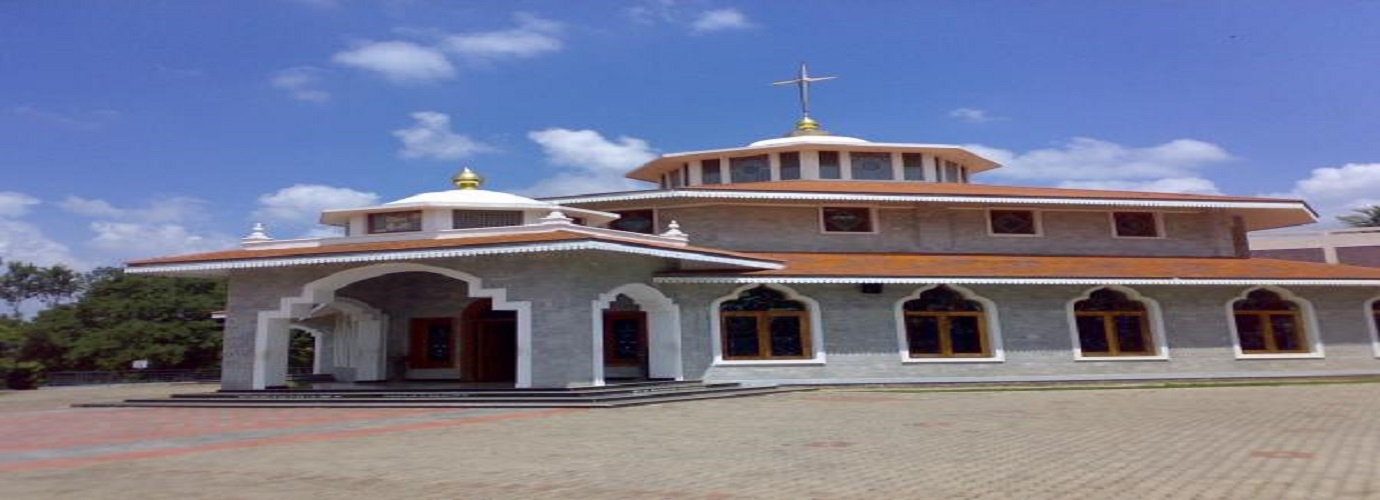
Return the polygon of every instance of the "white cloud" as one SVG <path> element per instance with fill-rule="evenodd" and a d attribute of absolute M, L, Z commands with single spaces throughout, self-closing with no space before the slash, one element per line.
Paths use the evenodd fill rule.
<path fill-rule="evenodd" d="M 967 123 L 985 123 L 995 121 L 1003 121 L 1008 119 L 1004 117 L 992 116 L 985 110 L 970 108 L 958 108 L 949 112 L 948 116 Z"/>
<path fill-rule="evenodd" d="M 405 84 L 421 84 L 449 80 L 457 74 L 455 68 L 442 52 L 436 49 L 405 41 L 362 42 L 352 49 L 335 54 L 331 60 L 339 64 L 378 73 L 394 83 Z"/>
<path fill-rule="evenodd" d="M 753 25 L 742 12 L 732 8 L 727 8 L 707 11 L 700 13 L 692 23 L 691 27 L 694 32 L 701 33 L 752 28 Z"/>
<path fill-rule="evenodd" d="M 574 130 L 558 128 L 529 132 L 528 137 L 540 145 L 551 163 L 562 166 L 575 167 L 573 171 L 562 172 L 526 189 L 524 193 L 535 196 L 548 196 L 645 188 L 647 184 L 622 177 L 626 172 L 655 158 L 656 154 L 646 141 L 629 137 L 619 137 L 612 142 L 594 130 Z"/>
<path fill-rule="evenodd" d="M 676 7 L 676 0 L 648 0 L 638 5 L 635 5 L 626 9 L 626 14 L 637 22 L 645 24 L 654 24 L 660 22 L 675 22 L 679 15 L 678 9 Z"/>
<path fill-rule="evenodd" d="M 203 218 L 206 204 L 205 200 L 189 197 L 169 197 L 152 200 L 143 207 L 133 208 L 119 208 L 104 200 L 83 198 L 75 196 L 68 196 L 58 206 L 73 214 L 94 218 L 154 223 L 181 222 Z"/>
<path fill-rule="evenodd" d="M 1003 164 L 1004 168 L 985 173 L 983 177 L 998 177 L 1041 180 L 1051 184 L 1073 181 L 1141 181 L 1200 177 L 1199 170 L 1213 164 L 1229 161 L 1234 158 L 1221 147 L 1211 143 L 1190 139 L 1180 139 L 1149 147 L 1137 148 L 1090 138 L 1075 138 L 1057 147 L 1019 153 L 978 145 L 966 146 L 981 155 Z"/>
<path fill-rule="evenodd" d="M 83 269 L 89 267 L 72 255 L 68 247 L 50 238 L 36 225 L 20 219 L 30 213 L 32 207 L 42 203 L 38 198 L 19 192 L 7 191 L 0 193 L 0 261 L 21 261 L 43 266 L 47 266 L 61 263 L 74 268 Z"/>
<path fill-rule="evenodd" d="M 26 194 L 17 192 L 8 191 L 6 192 L 0 192 L 0 218 L 9 217 L 20 217 L 26 215 L 29 211 L 30 207 L 39 204 L 40 200 Z"/>
<path fill-rule="evenodd" d="M 511 29 L 496 31 L 456 34 L 445 37 L 439 47 L 448 52 L 479 59 L 492 59 L 508 57 L 532 57 L 561 50 L 564 45 L 559 36 L 564 27 L 561 23 L 526 14 L 516 14 L 517 26 Z"/>
<path fill-rule="evenodd" d="M 319 88 L 325 70 L 311 66 L 298 66 L 276 72 L 270 79 L 270 84 L 274 87 L 287 91 L 292 98 L 299 100 L 311 102 L 327 102 L 331 97 L 329 93 Z"/>
<path fill-rule="evenodd" d="M 261 195 L 258 199 L 259 208 L 253 213 L 256 219 L 270 224 L 269 229 L 272 235 L 275 228 L 274 222 L 292 227 L 316 224 L 322 210 L 331 209 L 353 208 L 378 204 L 379 198 L 377 194 L 345 188 L 322 185 L 298 184 L 274 192 Z"/>
<path fill-rule="evenodd" d="M 151 257 L 222 249 L 235 246 L 237 239 L 222 233 L 201 228 L 209 218 L 206 212 L 207 201 L 196 198 L 177 196 L 154 199 L 140 206 L 126 207 L 117 206 L 105 200 L 69 196 L 58 205 L 67 212 L 95 220 L 87 224 L 93 235 L 85 244 L 100 253 L 93 258 L 103 264 L 113 264 L 126 259 Z"/>
<path fill-rule="evenodd" d="M 196 234 L 181 224 L 96 221 L 88 225 L 95 235 L 89 242 L 90 246 L 102 251 L 105 257 L 117 259 L 141 258 L 220 250 L 236 246 L 237 238 L 222 234 Z"/>
<path fill-rule="evenodd" d="M 1197 177 L 1183 177 L 1179 178 L 1168 178 L 1140 181 L 1118 180 L 1063 181 L 1057 185 L 1063 188 L 1138 191 L 1217 195 L 1223 194 L 1211 180 Z"/>
<path fill-rule="evenodd" d="M 33 224 L 23 221 L 0 218 L 0 259 L 7 261 L 20 261 L 42 266 L 62 264 L 79 269 L 84 269 L 90 267 L 72 255 L 68 247 L 51 239 Z"/>
<path fill-rule="evenodd" d="M 1330 225 L 1337 225 L 1336 216 L 1349 214 L 1352 209 L 1380 205 L 1380 163 L 1352 163 L 1337 167 L 1329 167 L 1313 169 L 1308 178 L 1296 182 L 1290 192 L 1270 194 L 1274 196 L 1303 199 L 1321 214 L 1320 222 Z"/>
<path fill-rule="evenodd" d="M 416 122 L 412 127 L 395 130 L 391 133 L 402 142 L 403 146 L 399 151 L 399 155 L 405 158 L 426 158 L 442 160 L 454 160 L 493 150 L 492 147 L 463 135 L 454 133 L 451 129 L 449 116 L 443 113 L 431 111 L 420 111 L 410 115 Z"/>

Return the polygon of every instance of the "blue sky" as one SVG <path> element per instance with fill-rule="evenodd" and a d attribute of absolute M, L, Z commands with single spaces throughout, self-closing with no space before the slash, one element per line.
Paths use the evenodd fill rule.
<path fill-rule="evenodd" d="M 814 88 L 813 115 L 836 134 L 882 141 L 968 144 L 1008 166 L 975 179 L 985 183 L 1304 197 L 1328 217 L 1380 198 L 1380 2 L 830 1 L 540 1 L 462 2 L 415 0 L 70 1 L 0 1 L 0 258 L 91 267 L 125 259 L 233 247 L 254 222 L 266 222 L 275 238 L 318 234 L 312 224 L 319 209 L 381 202 L 448 187 L 447 177 L 463 165 L 487 175 L 488 188 L 536 195 L 626 189 L 620 173 L 659 153 L 739 146 L 786 132 L 797 117 L 795 93 L 768 83 L 793 77 L 798 62 L 809 61 L 813 74 L 841 76 Z"/>

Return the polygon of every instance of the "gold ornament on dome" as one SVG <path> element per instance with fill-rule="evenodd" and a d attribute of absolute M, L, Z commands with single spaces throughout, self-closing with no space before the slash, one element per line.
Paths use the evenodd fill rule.
<path fill-rule="evenodd" d="M 464 168 L 461 172 L 455 175 L 452 180 L 457 189 L 468 190 L 479 189 L 484 180 L 483 177 L 474 172 L 468 168 Z"/>

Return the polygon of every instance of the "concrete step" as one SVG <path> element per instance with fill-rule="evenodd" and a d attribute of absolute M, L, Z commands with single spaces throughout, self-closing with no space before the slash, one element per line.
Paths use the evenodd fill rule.
<path fill-rule="evenodd" d="M 258 399 L 268 397 L 288 397 L 296 399 L 377 398 L 430 398 L 515 397 L 582 398 L 601 395 L 666 392 L 738 386 L 730 383 L 705 383 L 691 381 L 685 382 L 642 383 L 613 385 L 600 387 L 561 389 L 461 389 L 455 388 L 433 389 L 284 389 L 253 391 L 220 391 L 209 393 L 185 393 L 170 395 L 174 398 L 206 399 L 211 398 L 233 399 L 242 398 Z"/>
<path fill-rule="evenodd" d="M 121 402 L 82 404 L 78 407 L 172 407 L 195 408 L 462 408 L 607 408 L 709 399 L 755 396 L 814 389 L 799 387 L 739 387 L 708 387 L 698 390 L 662 391 L 651 393 L 606 395 L 586 398 L 481 398 L 347 398 L 199 398 L 135 399 Z"/>

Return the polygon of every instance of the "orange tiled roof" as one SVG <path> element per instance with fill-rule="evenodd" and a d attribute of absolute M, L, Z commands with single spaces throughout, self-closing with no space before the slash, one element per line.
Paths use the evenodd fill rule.
<path fill-rule="evenodd" d="M 137 260 L 125 263 L 131 267 L 136 267 L 163 264 L 245 260 L 340 254 L 358 254 L 391 251 L 493 246 L 593 240 L 672 250 L 755 260 L 770 260 L 763 257 L 734 252 L 689 246 L 681 246 L 602 235 L 595 235 L 571 231 L 555 230 L 557 231 L 453 238 L 351 243 L 311 247 L 256 249 L 238 249 Z"/>
<path fill-rule="evenodd" d="M 755 257 L 783 261 L 786 265 L 783 269 L 744 272 L 720 271 L 709 273 L 672 273 L 663 276 L 690 276 L 701 275 L 757 277 L 881 277 L 904 278 L 1111 278 L 1134 279 L 1279 279 L 1380 280 L 1380 268 L 1375 268 L 1255 258 L 1075 256 L 932 254 L 804 253 L 752 253 Z"/>
<path fill-rule="evenodd" d="M 864 181 L 786 180 L 777 181 L 704 185 L 679 188 L 686 190 L 794 192 L 844 193 L 878 195 L 916 195 L 1049 198 L 1161 200 L 1172 201 L 1259 202 L 1303 202 L 1299 200 L 1274 198 L 1105 190 L 1010 186 L 983 184 L 946 183 L 903 181 Z"/>

